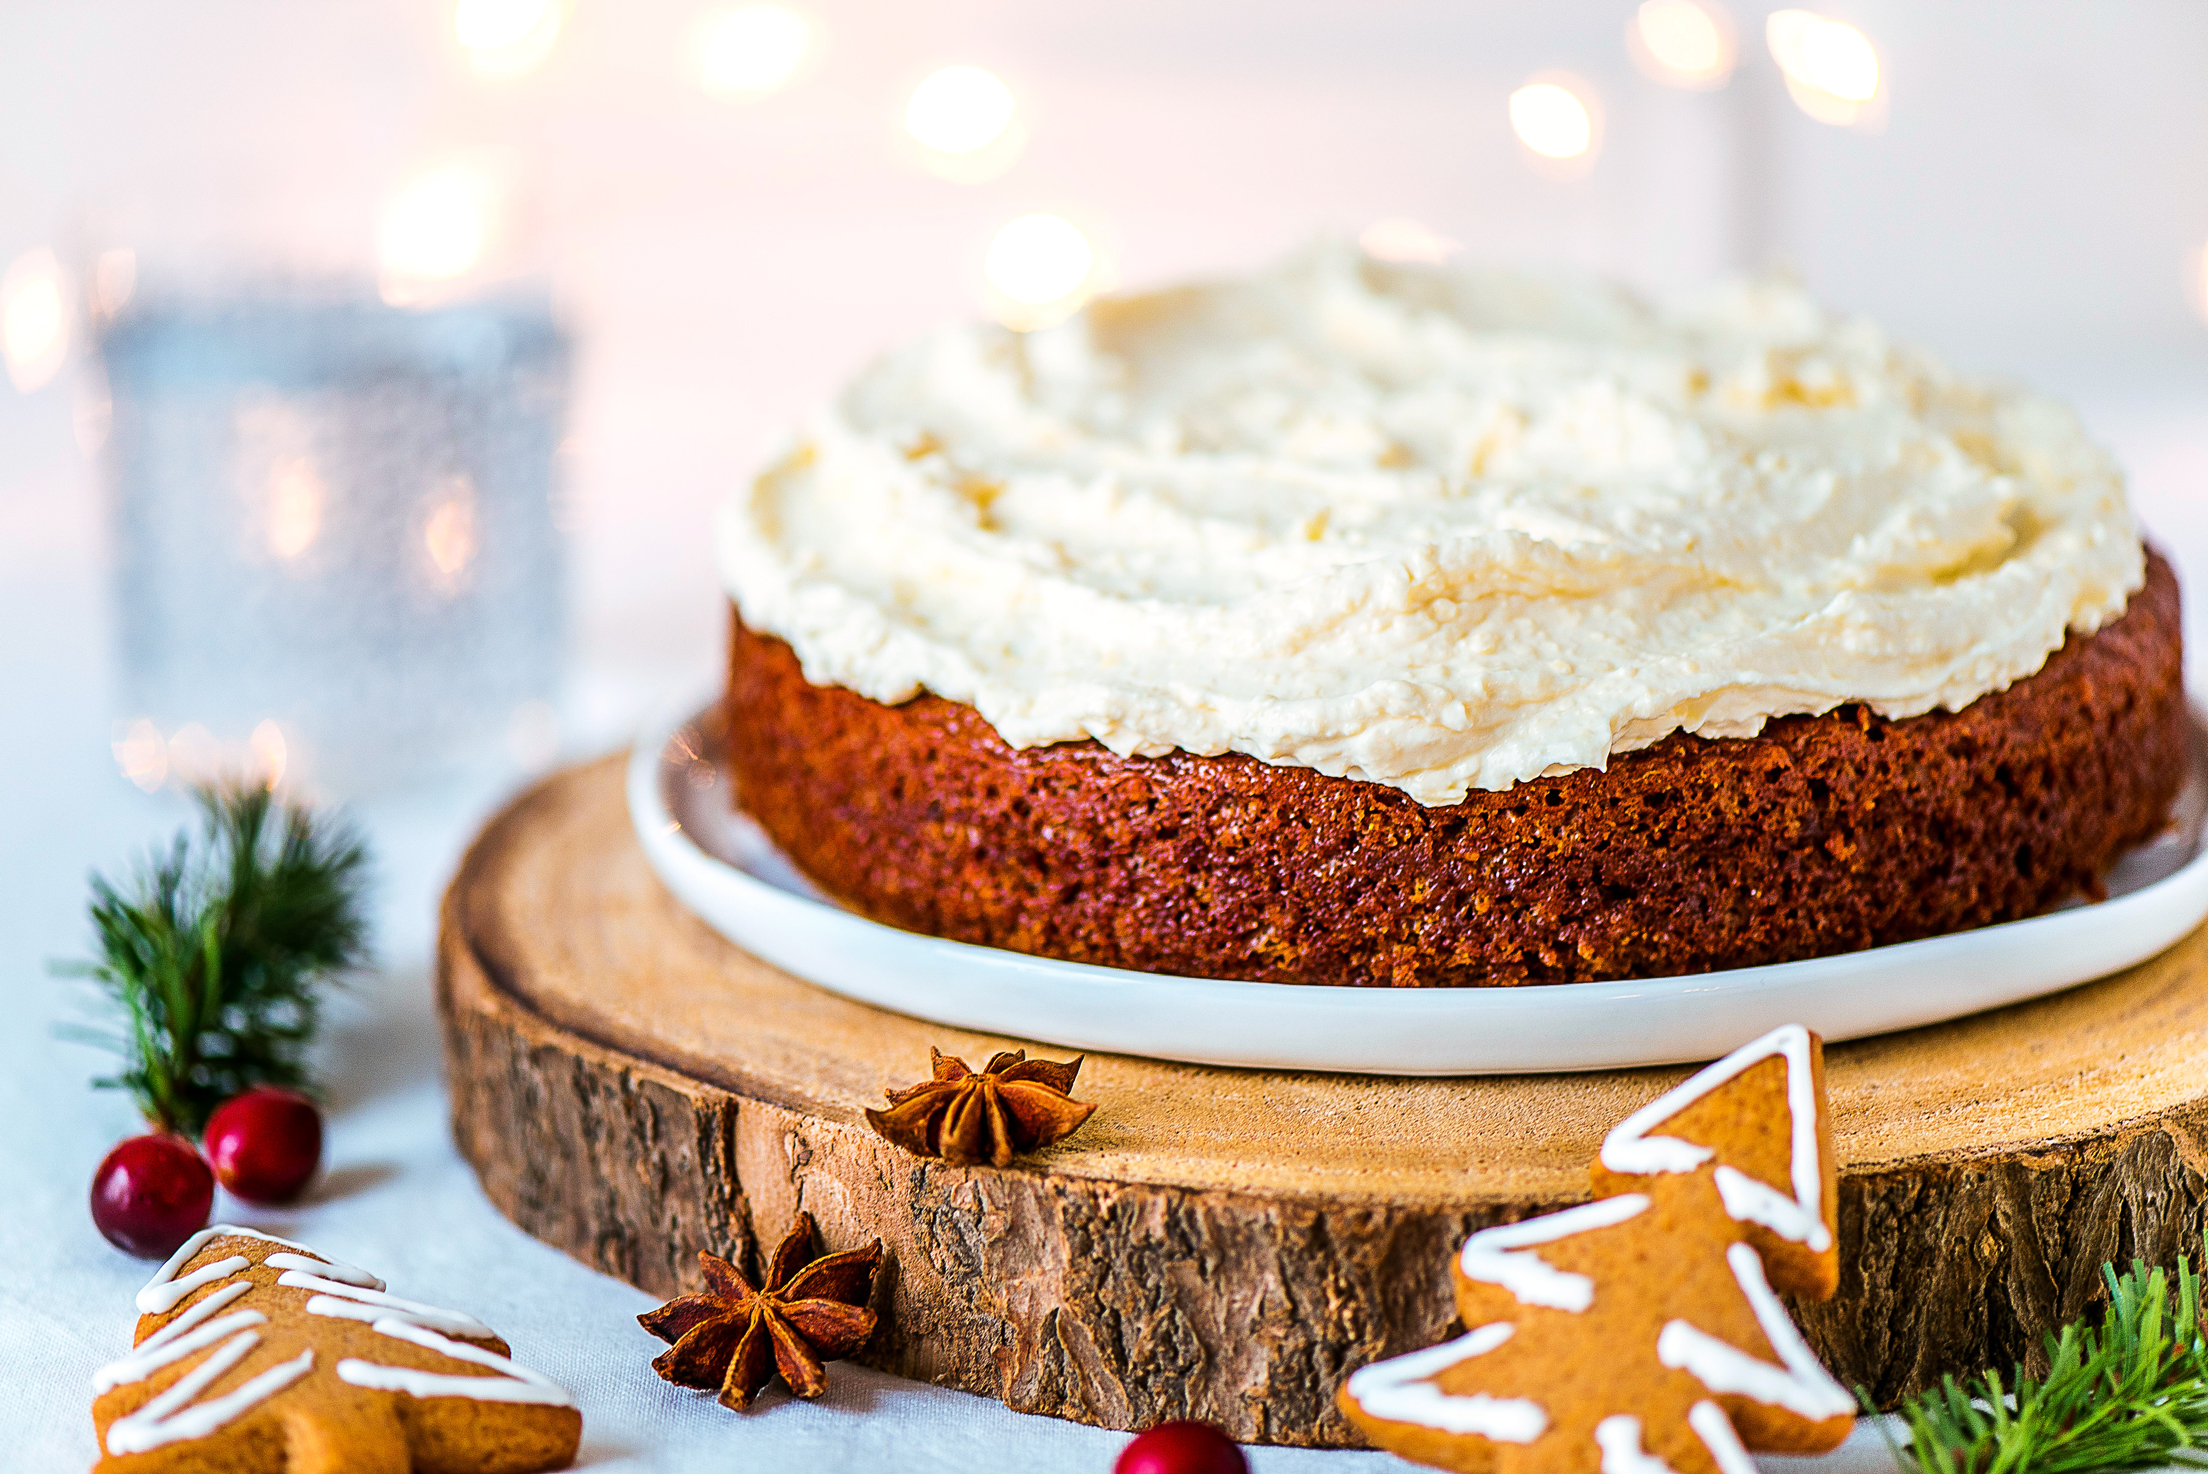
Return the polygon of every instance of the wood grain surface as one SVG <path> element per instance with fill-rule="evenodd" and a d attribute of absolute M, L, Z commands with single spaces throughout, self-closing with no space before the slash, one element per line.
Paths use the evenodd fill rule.
<path fill-rule="evenodd" d="M 1093 1055 L 1075 1093 L 1100 1108 L 1073 1138 L 1009 1169 L 956 1169 L 910 1157 L 870 1133 L 860 1111 L 927 1073 L 929 1045 L 973 1061 L 1023 1042 L 937 1026 L 835 997 L 739 951 L 684 910 L 654 879 L 629 829 L 619 756 L 552 776 L 490 823 L 464 861 L 443 903 L 439 974 L 456 1139 L 498 1207 L 534 1235 L 658 1295 L 694 1286 L 700 1247 L 753 1263 L 803 1206 L 833 1249 L 884 1238 L 883 1329 L 861 1358 L 891 1371 L 997 1397 L 1015 1408 L 1126 1429 L 1182 1415 L 1210 1419 L 1247 1441 L 1332 1445 L 1357 1441 L 1330 1401 L 1339 1379 L 1364 1362 L 1439 1341 L 1453 1326 L 1446 1259 L 1469 1230 L 1584 1200 L 1588 1163 L 1608 1126 L 1689 1072 L 1685 1069 L 1443 1080 L 1235 1070 Z M 1830 1048 L 1827 1075 L 1841 1168 L 1842 1288 L 1834 1302 L 1797 1308 L 1811 1340 L 1838 1376 L 1887 1402 L 1940 1376 L 2035 1356 L 2043 1333 L 2096 1301 L 2102 1261 L 2199 1259 L 2208 1187 L 2208 930 L 2126 974 L 2052 998 L 1933 1028 Z"/>

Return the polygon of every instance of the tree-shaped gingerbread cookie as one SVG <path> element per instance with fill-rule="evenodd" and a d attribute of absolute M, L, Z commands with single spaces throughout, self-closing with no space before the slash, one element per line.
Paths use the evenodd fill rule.
<path fill-rule="evenodd" d="M 377 1277 L 287 1240 L 238 1227 L 216 1226 L 189 1239 L 138 1294 L 140 1316 L 133 1351 L 96 1373 L 93 1413 L 104 1455 L 94 1474 L 522 1474 L 566 1467 L 579 1442 L 581 1418 L 562 1388 L 507 1359 L 508 1346 L 473 1317 L 389 1295 Z"/>
<path fill-rule="evenodd" d="M 1833 1449 L 1852 1428 L 1854 1399 L 1827 1374 L 1790 1320 L 1777 1291 L 1823 1300 L 1837 1289 L 1836 1185 L 1818 1036 L 1788 1025 L 1738 1050 L 1642 1108 L 1608 1134 L 1593 1169 L 1596 1202 L 1473 1234 L 1457 1256 L 1453 1277 L 1465 1335 L 1445 1344 L 1358 1370 L 1340 1390 L 1339 1405 L 1376 1445 L 1430 1465 L 1488 1474 L 1755 1474 L 1747 1450 L 1808 1454 Z"/>

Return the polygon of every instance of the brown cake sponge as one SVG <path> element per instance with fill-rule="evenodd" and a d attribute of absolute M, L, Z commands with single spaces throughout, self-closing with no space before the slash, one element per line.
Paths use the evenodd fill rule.
<path fill-rule="evenodd" d="M 2115 858 L 2162 827 L 2188 759 L 2177 579 L 2151 551 L 2146 582 L 2120 618 L 2090 636 L 2072 635 L 2039 672 L 1960 710 L 1887 721 L 1861 706 L 1771 721 L 1757 738 L 1704 739 L 1680 733 L 1591 769 L 1427 808 L 1394 788 L 1231 755 L 1121 757 L 1091 740 L 1016 751 L 970 707 L 928 694 L 895 707 L 806 681 L 788 645 L 734 621 L 727 698 L 729 765 L 741 804 L 822 889 L 872 918 L 918 932 L 1056 958 L 1186 976 L 1370 986 L 1481 986 L 1590 981 L 1708 971 L 1839 953 L 2030 916 L 2097 884 Z"/>

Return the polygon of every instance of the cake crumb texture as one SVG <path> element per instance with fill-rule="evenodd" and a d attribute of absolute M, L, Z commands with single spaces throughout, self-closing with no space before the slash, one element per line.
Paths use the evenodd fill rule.
<path fill-rule="evenodd" d="M 1681 733 L 1592 767 L 1428 808 L 1398 789 L 1238 755 L 1121 757 L 1091 740 L 1014 750 L 972 708 L 927 694 L 894 707 L 806 680 L 788 644 L 734 621 L 727 697 L 732 775 L 743 806 L 821 888 L 873 919 L 918 932 L 1072 961 L 1199 977 L 1396 987 L 1563 983 L 1699 972 L 1835 954 L 2026 917 L 2097 886 L 2110 863 L 2163 826 L 2188 761 L 2177 582 L 2167 562 L 2151 552 L 2146 582 L 2120 617 L 2089 636 L 2074 632 L 2039 672 L 1955 711 L 1888 721 L 1857 705 L 1770 721 L 1759 736 L 1709 739 Z"/>

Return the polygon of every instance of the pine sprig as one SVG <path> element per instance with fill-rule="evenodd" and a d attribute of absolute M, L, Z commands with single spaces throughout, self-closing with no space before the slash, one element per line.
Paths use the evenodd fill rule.
<path fill-rule="evenodd" d="M 2111 1302 L 2100 1327 L 2074 1323 L 2046 1340 L 2050 1366 L 2044 1378 L 2034 1379 L 2016 1367 L 2009 1386 L 1994 1371 L 1964 1387 L 1952 1377 L 1909 1400 L 1900 1411 L 1912 1434 L 1907 1448 L 1895 1447 L 1896 1460 L 1924 1474 L 2054 1474 L 2151 1469 L 2175 1465 L 2208 1467 L 2208 1348 L 2203 1341 L 2201 1278 L 2180 1258 L 2174 1298 L 2165 1271 L 2137 1264 L 2124 1276 L 2103 1265 Z"/>
<path fill-rule="evenodd" d="M 350 829 L 253 786 L 199 788 L 200 834 L 187 831 L 143 862 L 127 891 L 94 873 L 90 916 L 98 941 L 96 959 L 57 966 L 58 973 L 92 979 L 103 991 L 115 1029 L 69 1031 L 122 1054 L 126 1068 L 96 1085 L 129 1089 L 149 1123 L 196 1136 L 217 1104 L 253 1084 L 305 1085 L 304 1054 L 319 1021 L 319 988 L 367 962 L 368 930 L 361 893 L 367 867 L 366 847 Z"/>

